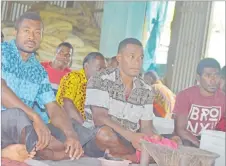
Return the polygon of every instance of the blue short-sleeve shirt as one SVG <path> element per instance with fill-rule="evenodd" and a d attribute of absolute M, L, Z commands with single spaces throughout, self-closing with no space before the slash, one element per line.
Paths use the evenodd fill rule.
<path fill-rule="evenodd" d="M 28 106 L 32 108 L 36 101 L 42 109 L 45 104 L 55 101 L 55 96 L 48 78 L 48 74 L 36 58 L 34 53 L 31 55 L 27 61 L 23 61 L 18 50 L 16 46 L 15 40 L 13 40 L 9 42 L 3 42 L 1 45 L 1 50 L 2 58 L 1 62 L 2 68 L 2 73 L 1 78 L 4 79 L 8 87 L 10 87 L 13 92 Z M 41 117 L 43 116 L 46 117 L 46 112 L 38 112 Z M 6 109 L 2 107 L 2 111 Z"/>

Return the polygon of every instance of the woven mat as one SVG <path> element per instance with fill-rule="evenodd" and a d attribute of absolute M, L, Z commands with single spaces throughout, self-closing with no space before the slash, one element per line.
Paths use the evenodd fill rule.
<path fill-rule="evenodd" d="M 210 152 L 196 148 L 183 146 L 179 146 L 176 150 L 169 148 L 165 146 L 154 144 L 143 140 L 142 144 L 143 148 L 149 153 L 149 155 L 153 157 L 153 158 L 159 166 L 207 166 L 213 166 L 215 161 L 219 156 L 218 154 Z"/>

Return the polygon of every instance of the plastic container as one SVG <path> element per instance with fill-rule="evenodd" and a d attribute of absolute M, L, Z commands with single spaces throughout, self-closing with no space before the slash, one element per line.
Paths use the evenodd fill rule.
<path fill-rule="evenodd" d="M 215 164 L 215 166 L 225 166 L 225 135 L 226 133 L 221 131 L 205 130 L 206 131 L 202 131 L 201 135 L 200 148 L 201 149 L 216 153 L 220 155 L 220 157 L 216 159 Z"/>
<path fill-rule="evenodd" d="M 153 124 L 155 128 L 156 129 L 158 134 L 172 134 L 174 131 L 174 119 L 168 119 L 157 117 L 156 116 L 153 120 Z"/>
<path fill-rule="evenodd" d="M 101 164 L 101 166 L 130 166 L 128 165 L 132 162 L 128 160 L 117 161 L 113 160 L 109 160 L 102 158 L 97 158 L 100 160 Z"/>

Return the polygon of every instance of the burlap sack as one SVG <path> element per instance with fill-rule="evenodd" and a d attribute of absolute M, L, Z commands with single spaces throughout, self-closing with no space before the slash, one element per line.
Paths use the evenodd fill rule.
<path fill-rule="evenodd" d="M 182 145 L 177 148 L 179 149 L 172 149 L 164 146 L 151 143 L 150 143 L 146 141 L 142 141 L 142 145 L 143 147 L 155 161 L 158 165 L 159 166 L 214 166 L 215 161 L 219 156 L 219 155 L 214 153 L 203 150 L 197 148 L 182 146 Z"/>

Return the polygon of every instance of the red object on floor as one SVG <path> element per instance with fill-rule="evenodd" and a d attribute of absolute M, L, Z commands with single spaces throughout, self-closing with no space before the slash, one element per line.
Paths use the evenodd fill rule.
<path fill-rule="evenodd" d="M 158 140 L 154 138 L 148 137 L 144 137 L 143 139 L 149 142 L 160 145 L 170 147 L 168 148 L 176 149 L 178 148 L 178 144 L 175 142 L 171 140 L 166 138 L 162 138 L 161 140 Z M 141 152 L 137 150 L 136 152 L 137 162 L 140 163 L 141 153 Z"/>
<path fill-rule="evenodd" d="M 12 160 L 5 158 L 1 158 L 1 165 L 4 166 L 31 166 L 25 163 Z"/>
<path fill-rule="evenodd" d="M 222 117 L 218 124 L 217 123 L 216 130 L 226 132 L 226 118 L 224 117 Z"/>

